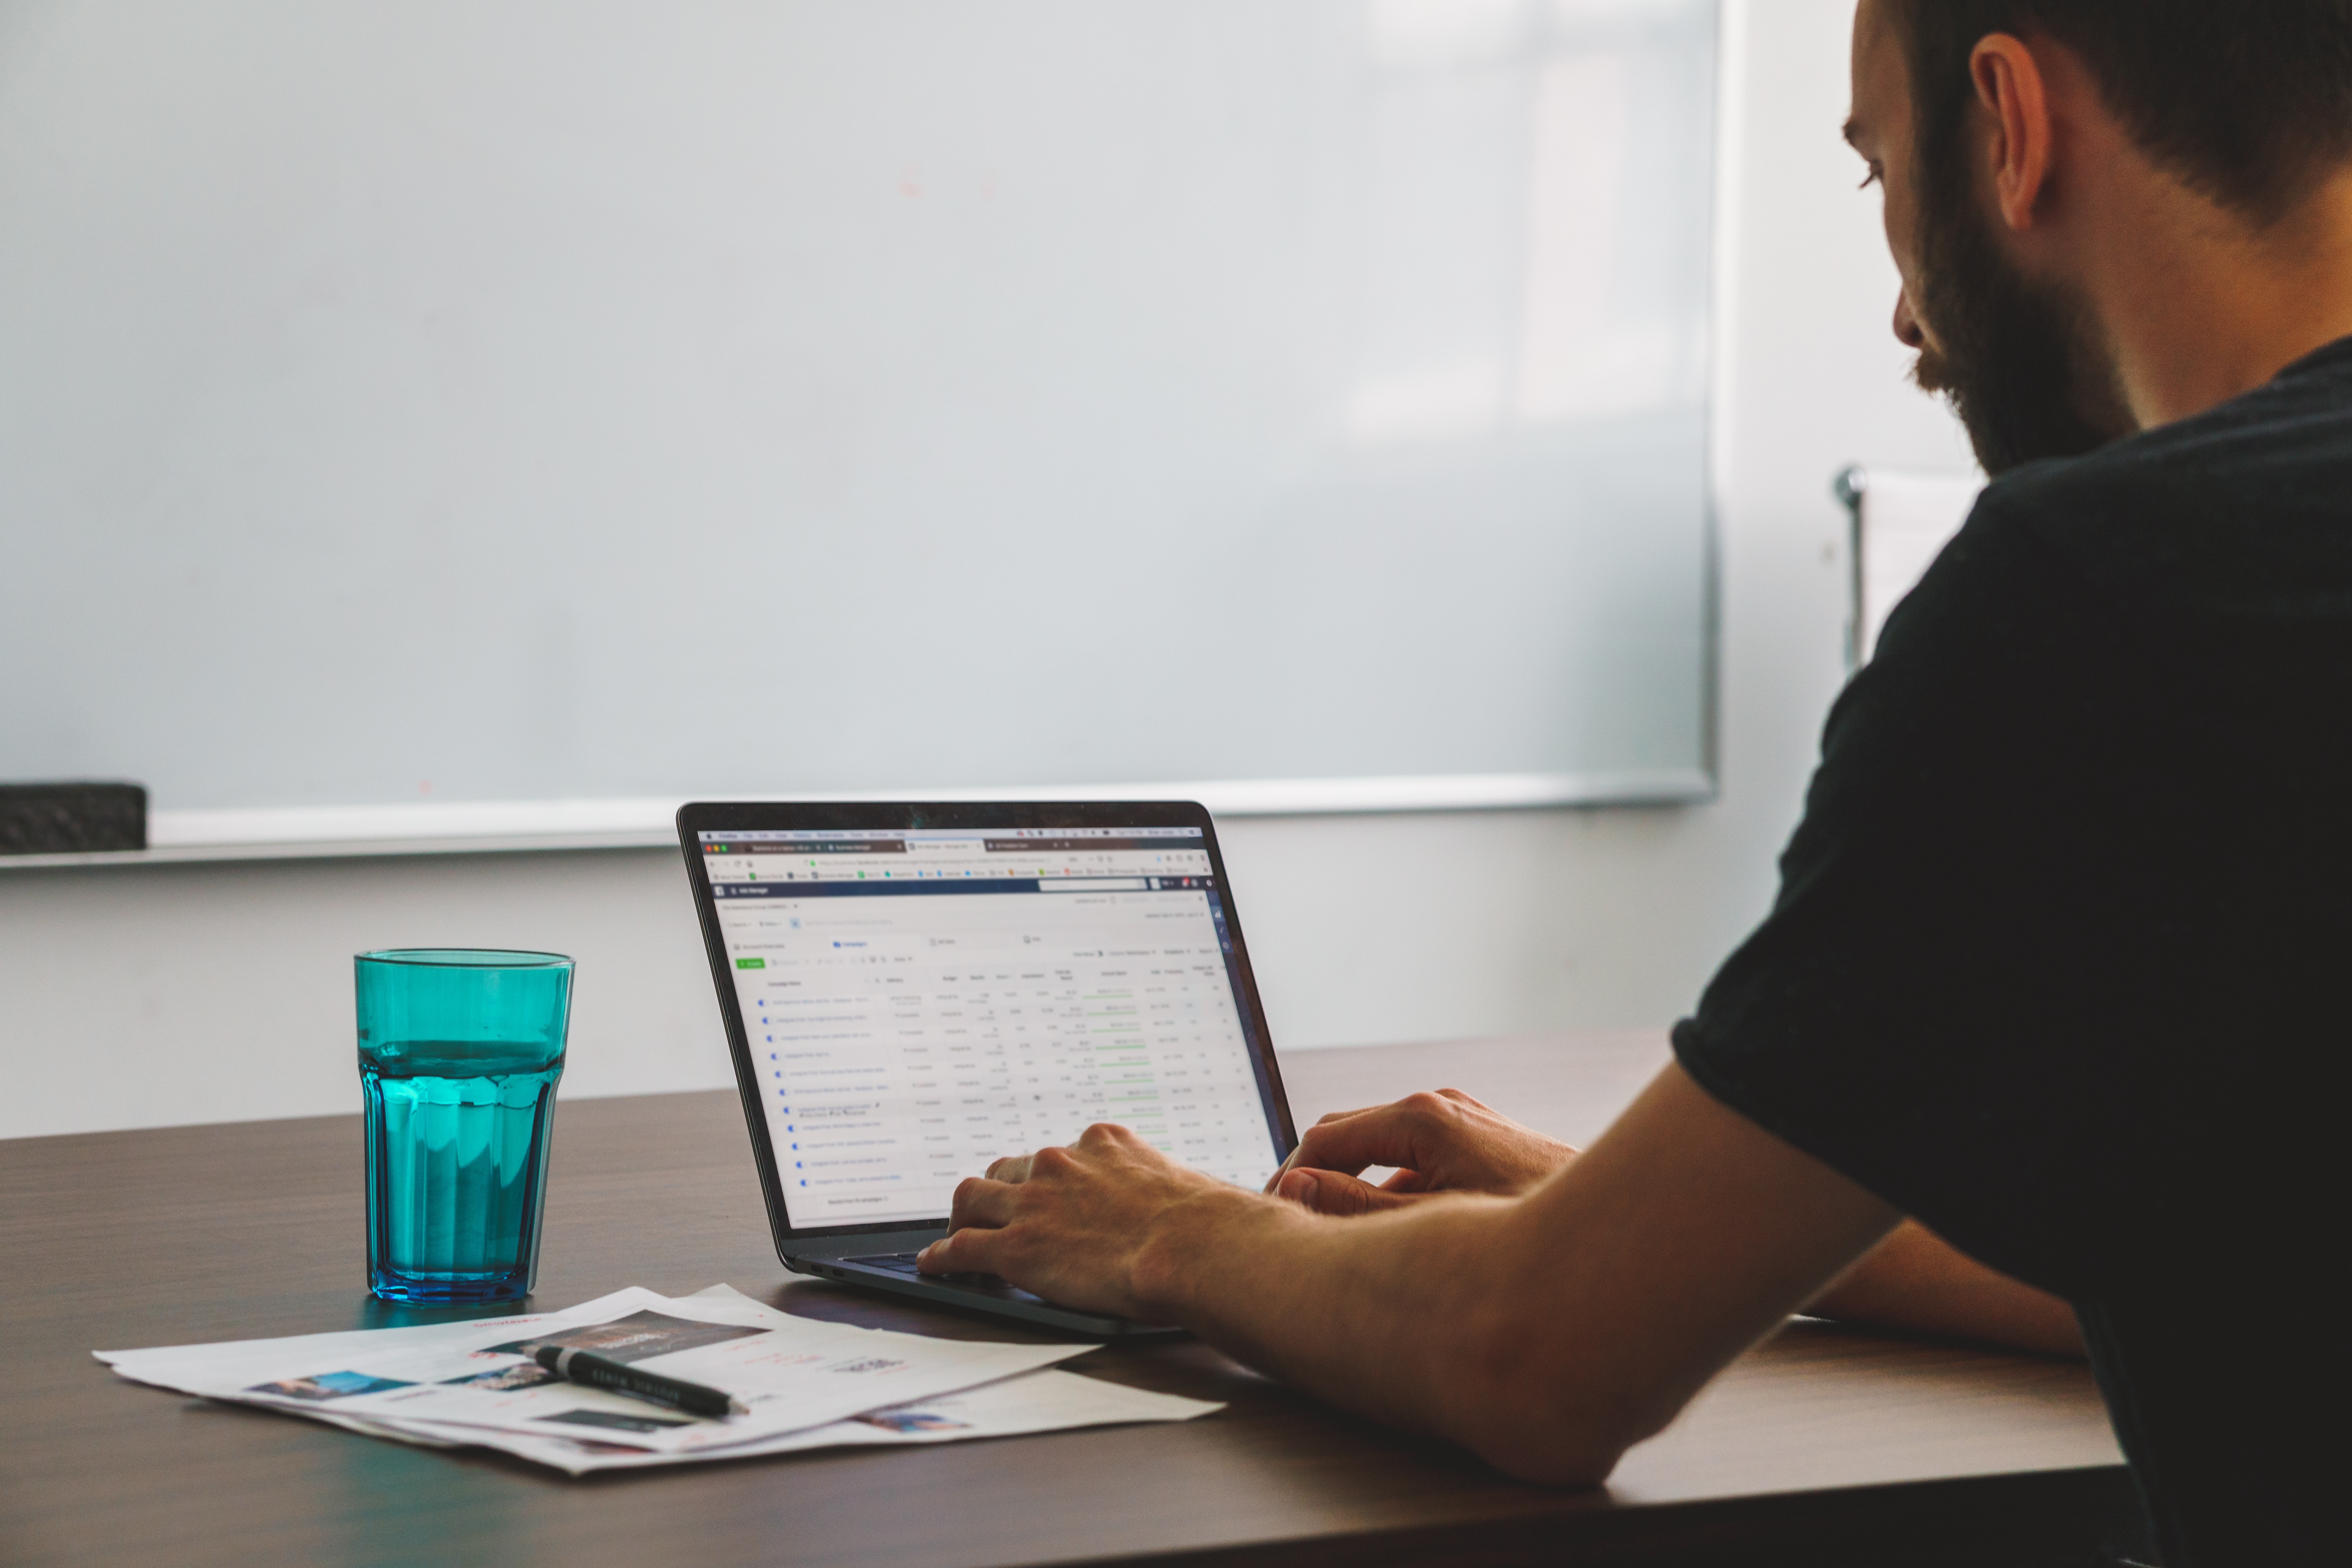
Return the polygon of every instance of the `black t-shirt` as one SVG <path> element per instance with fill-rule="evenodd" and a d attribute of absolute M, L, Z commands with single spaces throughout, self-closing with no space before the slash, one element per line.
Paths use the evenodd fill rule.
<path fill-rule="evenodd" d="M 1871 1189 L 1979 1259 L 2074 1302 L 2120 1438 L 2150 1502 L 2168 1568 L 2338 1561 L 2352 1526 L 2321 1517 L 2346 1457 L 2346 1299 L 2335 1254 L 2346 1240 L 2343 1064 L 2352 1032 L 2352 343 L 2346 339 L 2217 409 L 2070 461 L 2037 464 L 1998 481 L 1885 629 L 1875 655 L 1836 702 L 1772 914 L 1724 966 L 1674 1039 L 1683 1067 L 1717 1099 Z"/>

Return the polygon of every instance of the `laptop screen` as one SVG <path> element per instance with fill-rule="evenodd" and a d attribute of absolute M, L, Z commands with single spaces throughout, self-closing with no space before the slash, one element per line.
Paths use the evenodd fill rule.
<path fill-rule="evenodd" d="M 1260 1185 L 1278 1164 L 1278 1121 L 1260 1070 L 1225 910 L 1202 830 L 1180 826 L 1090 828 L 701 832 L 697 835 L 761 1096 L 792 1228 L 943 1222 L 956 1184 L 999 1157 L 1071 1142 L 1091 1122 L 1118 1122 L 1185 1163 L 1239 1184 Z"/>

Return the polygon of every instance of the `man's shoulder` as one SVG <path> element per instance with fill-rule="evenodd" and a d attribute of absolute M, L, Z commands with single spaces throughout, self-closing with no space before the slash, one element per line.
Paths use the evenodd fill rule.
<path fill-rule="evenodd" d="M 2004 668 L 2038 684 L 2148 638 L 2176 639 L 2185 626 L 2210 629 L 2284 610 L 2352 636 L 2343 606 L 2352 591 L 2352 344 L 2334 355 L 2197 416 L 2123 439 L 2085 456 L 2026 464 L 1988 484 L 1961 528 L 1887 624 L 1873 662 L 1883 666 L 1871 684 L 1912 703 L 1928 687 L 1989 690 Z"/>
<path fill-rule="evenodd" d="M 1979 549 L 2008 560 L 2007 542 L 2062 571 L 2083 591 L 2126 611 L 2198 608 L 2254 597 L 2279 603 L 2313 589 L 2335 595 L 2352 584 L 2352 365 L 2330 365 L 2316 373 L 2290 375 L 2200 416 L 2126 438 L 2087 456 L 2027 465 L 1988 486 L 1969 525 Z"/>
<path fill-rule="evenodd" d="M 2352 345 L 2344 345 L 2204 413 L 2121 439 L 2088 455 L 2027 464 L 1989 484 L 1979 505 L 1989 513 L 2031 518 L 2088 533 L 2122 522 L 2144 528 L 2176 519 L 2187 525 L 2257 506 L 2273 512 L 2318 509 L 2340 516 L 2352 506 Z"/>

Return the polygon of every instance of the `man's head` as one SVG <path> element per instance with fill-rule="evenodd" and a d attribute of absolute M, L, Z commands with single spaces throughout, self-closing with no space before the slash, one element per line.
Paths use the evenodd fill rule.
<path fill-rule="evenodd" d="M 2136 427 L 2107 330 L 2084 285 L 2081 258 L 2149 241 L 2124 184 L 2161 184 L 2252 231 L 2279 221 L 2352 157 L 2352 0 L 1862 0 L 1854 41 L 1854 114 L 1848 134 L 1885 184 L 1887 233 L 1905 282 L 1895 331 L 1919 353 L 1916 380 L 1952 399 L 1989 473 L 2038 458 L 2082 453 Z"/>

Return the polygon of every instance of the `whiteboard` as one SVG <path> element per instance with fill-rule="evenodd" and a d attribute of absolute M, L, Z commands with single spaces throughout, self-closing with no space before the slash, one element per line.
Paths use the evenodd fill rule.
<path fill-rule="evenodd" d="M 1633 794 L 1705 776 L 1709 611 L 1706 426 L 1716 13 L 1712 0 L 793 0 L 686 4 L 213 0 L 200 7 L 11 0 L 0 25 L 0 777 L 128 776 L 166 809 L 1159 780 L 1557 774 Z"/>

